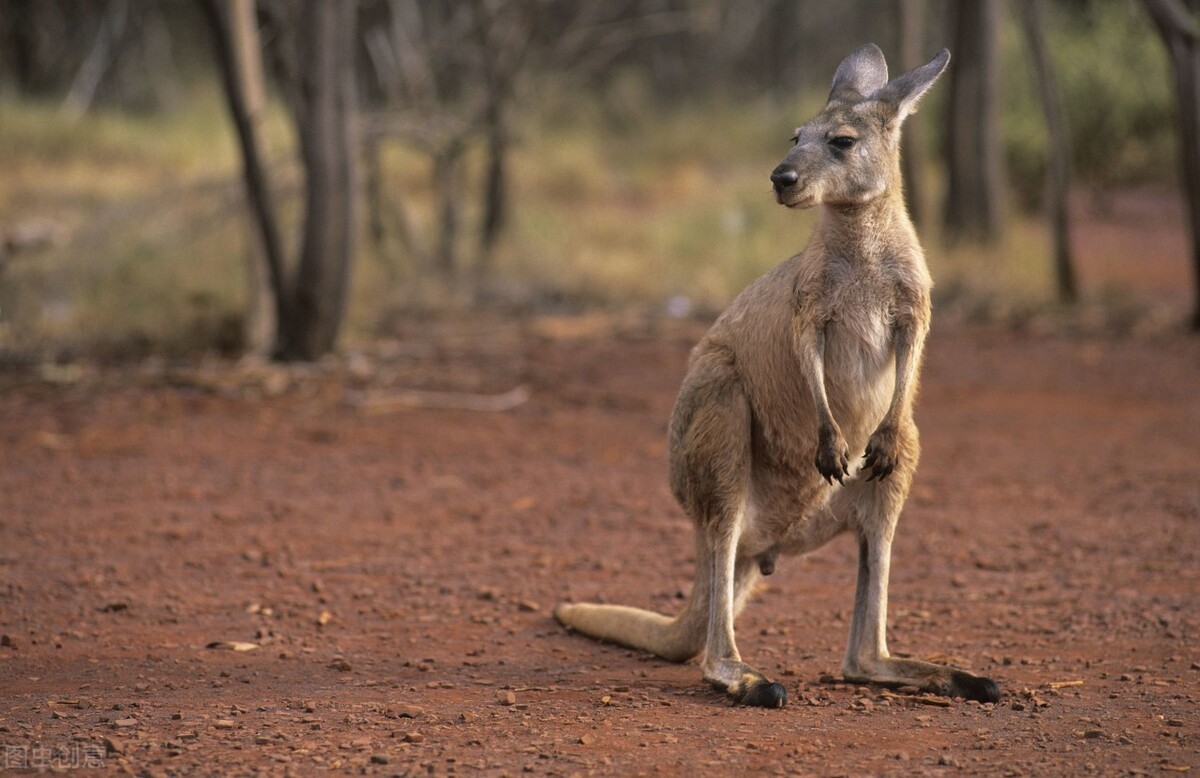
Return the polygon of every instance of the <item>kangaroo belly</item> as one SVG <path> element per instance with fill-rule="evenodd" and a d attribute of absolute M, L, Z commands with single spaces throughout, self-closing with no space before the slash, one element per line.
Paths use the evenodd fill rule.
<path fill-rule="evenodd" d="M 882 310 L 845 316 L 831 323 L 826 334 L 825 372 L 827 393 L 832 413 L 852 449 L 852 456 L 861 455 L 867 439 L 886 411 L 891 399 L 895 378 L 894 353 L 890 323 Z"/>

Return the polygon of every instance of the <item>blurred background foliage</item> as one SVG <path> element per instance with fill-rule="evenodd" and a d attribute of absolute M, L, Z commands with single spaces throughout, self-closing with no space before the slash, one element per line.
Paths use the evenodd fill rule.
<path fill-rule="evenodd" d="M 545 0 L 467 2 L 358 2 L 359 45 L 354 55 L 360 132 L 374 141 L 358 150 L 361 202 L 343 342 L 388 335 L 398 318 L 491 305 L 517 311 L 620 307 L 674 315 L 710 316 L 760 273 L 803 247 L 815 215 L 776 207 L 766 176 L 787 150 L 792 129 L 820 108 L 837 62 L 862 41 L 878 41 L 899 73 L 897 4 L 877 0 L 819 3 L 802 0 L 623 0 L 591 4 Z M 239 151 L 214 63 L 212 34 L 197 5 L 139 0 L 8 0 L 0 13 L 0 354 L 127 356 L 243 352 L 252 282 L 246 268 L 259 243 L 247 212 Z M 1184 228 L 1178 203 L 1178 135 L 1167 54 L 1141 4 L 1132 0 L 1056 0 L 1042 4 L 1042 19 L 1069 127 L 1073 211 L 1085 225 L 1078 251 L 1083 302 L 1068 314 L 1056 303 L 1047 229 L 1040 214 L 1049 144 L 1029 52 L 1012 5 L 1000 2 L 1000 122 L 1005 179 L 1005 229 L 999 241 L 948 244 L 936 218 L 923 219 L 922 232 L 946 315 L 1048 322 L 1177 321 L 1188 302 Z M 270 92 L 261 129 L 286 252 L 298 252 L 304 174 L 288 105 L 286 19 L 296 19 L 295 2 L 261 0 L 257 7 Z M 947 92 L 942 84 L 912 121 L 921 122 L 927 195 L 936 203 L 944 197 Z M 369 41 L 374 28 L 422 49 L 436 96 L 414 94 Z M 920 3 L 922 58 L 951 43 L 946 0 Z M 496 141 L 504 144 L 504 227 L 491 236 L 486 188 L 493 182 Z M 496 51 L 520 59 L 511 66 L 455 41 L 509 29 Z M 507 90 L 502 137 L 478 117 L 494 91 Z M 455 7 L 473 9 L 489 26 L 455 28 Z M 1123 220 L 1131 229 L 1109 234 L 1085 226 Z M 1150 252 L 1158 270 L 1142 285 Z M 510 78 L 496 83 L 488 75 L 507 67 Z"/>

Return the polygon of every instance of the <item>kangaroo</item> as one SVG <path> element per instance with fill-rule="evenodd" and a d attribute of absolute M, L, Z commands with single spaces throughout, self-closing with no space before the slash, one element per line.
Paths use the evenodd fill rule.
<path fill-rule="evenodd" d="M 777 202 L 790 208 L 823 207 L 819 222 L 806 248 L 751 284 L 733 302 L 694 349 L 669 425 L 669 462 L 671 490 L 696 527 L 696 578 L 684 611 L 673 618 L 632 607 L 583 603 L 558 605 L 554 616 L 568 628 L 682 663 L 703 651 L 702 677 L 743 705 L 781 708 L 788 701 L 785 688 L 742 660 L 735 644 L 734 622 L 761 576 L 772 574 L 779 556 L 811 552 L 845 531 L 855 532 L 859 549 L 855 604 L 842 671 L 848 681 L 912 687 L 987 702 L 999 701 L 997 683 L 957 668 L 890 655 L 886 644 L 886 610 L 892 539 L 920 454 L 912 411 L 923 347 L 929 327 L 931 278 L 903 199 L 899 157 L 901 123 L 946 67 L 951 54 L 943 49 L 930 62 L 889 81 L 884 55 L 871 43 L 852 52 L 838 67 L 827 104 L 817 116 L 796 130 L 793 147 L 770 175 Z"/>

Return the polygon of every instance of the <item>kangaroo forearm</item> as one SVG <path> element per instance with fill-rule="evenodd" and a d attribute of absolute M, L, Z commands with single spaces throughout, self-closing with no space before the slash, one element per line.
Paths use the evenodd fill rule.
<path fill-rule="evenodd" d="M 818 424 L 822 428 L 830 428 L 836 426 L 830 409 L 826 391 L 824 369 L 826 336 L 824 326 L 815 326 L 801 323 L 798 339 L 801 371 L 809 388 L 817 415 Z"/>
<path fill-rule="evenodd" d="M 894 336 L 895 366 L 895 382 L 892 399 L 881 426 L 896 426 L 906 413 L 910 412 L 924 340 L 924 332 L 912 323 L 897 327 Z"/>

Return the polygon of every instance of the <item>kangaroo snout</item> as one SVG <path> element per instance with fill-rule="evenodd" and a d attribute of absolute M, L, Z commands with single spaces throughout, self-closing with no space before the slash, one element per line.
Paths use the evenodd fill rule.
<path fill-rule="evenodd" d="M 797 183 L 799 179 L 799 174 L 795 169 L 785 164 L 781 164 L 774 169 L 770 177 L 776 191 L 780 191 Z"/>

